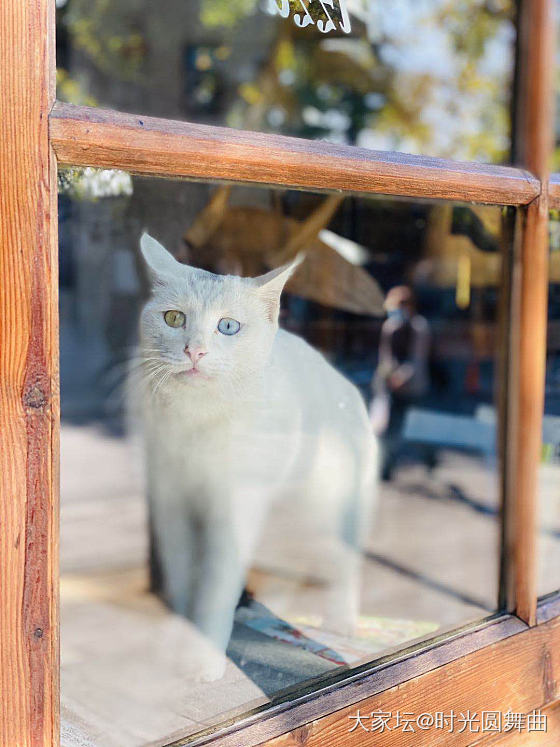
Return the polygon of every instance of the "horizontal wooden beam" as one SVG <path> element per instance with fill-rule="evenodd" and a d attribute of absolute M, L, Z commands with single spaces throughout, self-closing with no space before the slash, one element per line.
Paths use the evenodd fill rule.
<path fill-rule="evenodd" d="M 383 194 L 426 199 L 446 199 L 508 205 L 528 204 L 540 194 L 540 182 L 525 170 L 500 166 L 459 162 L 406 154 L 381 152 L 323 142 L 159 119 L 60 103 L 56 103 L 50 118 L 51 141 L 60 164 L 122 169 L 130 172 L 161 177 L 202 179 L 272 185 L 296 189 L 345 191 L 366 194 Z"/>
<path fill-rule="evenodd" d="M 508 638 L 367 699 L 263 743 L 270 747 L 360 747 L 367 744 L 382 744 L 386 747 L 405 747 L 427 743 L 432 747 L 466 747 L 478 742 L 485 736 L 481 729 L 481 712 L 490 712 L 526 714 L 556 701 L 560 694 L 560 618 Z M 403 726 L 396 728 L 397 713 L 414 718 L 421 714 L 455 713 L 455 721 L 452 731 L 448 728 L 422 730 L 414 723 L 410 730 L 403 731 Z M 368 733 L 360 726 L 350 731 L 355 724 L 358 708 L 367 728 L 372 722 L 370 717 L 373 712 L 391 713 L 391 731 Z M 548 739 L 546 734 L 528 734 L 526 724 L 519 741 L 511 744 L 533 744 L 552 745 L 558 741 Z M 474 719 L 469 725 L 460 715 L 478 715 L 478 727 Z"/>

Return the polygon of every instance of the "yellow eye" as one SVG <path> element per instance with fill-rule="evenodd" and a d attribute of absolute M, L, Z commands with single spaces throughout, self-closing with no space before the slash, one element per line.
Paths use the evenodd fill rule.
<path fill-rule="evenodd" d="M 164 315 L 164 319 L 167 325 L 173 328 L 178 328 L 183 326 L 185 322 L 185 315 L 183 312 L 176 310 L 167 310 Z"/>

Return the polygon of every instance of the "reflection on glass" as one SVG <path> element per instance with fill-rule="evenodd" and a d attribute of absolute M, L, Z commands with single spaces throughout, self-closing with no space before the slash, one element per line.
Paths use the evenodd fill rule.
<path fill-rule="evenodd" d="M 63 100 L 198 122 L 355 144 L 368 148 L 394 150 L 463 159 L 499 162 L 508 158 L 510 132 L 509 105 L 513 66 L 514 0 L 401 0 L 389 4 L 378 0 L 345 0 L 348 23 L 339 0 L 334 1 L 335 28 L 324 34 L 328 20 L 316 2 L 310 8 L 312 22 L 304 26 L 302 4 L 291 0 L 289 17 L 276 13 L 283 0 L 165 0 L 155 4 L 144 1 L 66 0 L 58 9 L 58 96 Z"/>
<path fill-rule="evenodd" d="M 356 666 L 410 642 L 490 614 L 496 607 L 498 547 L 495 395 L 502 210 L 494 207 L 420 203 L 164 181 L 88 169 L 65 172 L 61 184 L 62 552 L 62 702 L 67 726 L 108 745 L 136 744 L 196 731 L 269 701 L 288 688 Z"/>
<path fill-rule="evenodd" d="M 560 351 L 558 332 L 558 321 L 560 315 L 560 223 L 557 210 L 551 213 L 550 232 L 551 251 L 550 256 L 547 353 L 546 368 L 545 404 L 542 433 L 543 446 L 539 471 L 539 510 L 540 514 L 539 561 L 539 577 L 538 592 L 542 595 L 560 590 L 560 504 L 558 486 L 560 467 Z"/>

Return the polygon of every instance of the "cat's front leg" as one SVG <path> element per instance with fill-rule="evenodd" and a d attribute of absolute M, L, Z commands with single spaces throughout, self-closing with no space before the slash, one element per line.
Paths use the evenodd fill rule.
<path fill-rule="evenodd" d="M 270 502 L 266 484 L 251 472 L 245 472 L 241 479 L 238 474 L 229 475 L 209 493 L 205 512 L 197 533 L 198 553 L 197 583 L 194 591 L 191 620 L 217 646 L 225 652 L 231 634 L 235 610 L 246 581 L 246 577 Z"/>
<path fill-rule="evenodd" d="M 193 592 L 191 619 L 197 627 L 216 647 L 225 652 L 231 634 L 236 606 L 244 586 L 247 569 L 246 555 L 241 549 L 231 523 L 219 522 L 205 525 L 198 537 L 199 545 L 197 582 Z"/>
<path fill-rule="evenodd" d="M 160 497 L 152 506 L 153 527 L 162 573 L 162 591 L 165 601 L 176 614 L 189 618 L 191 614 L 192 595 L 197 567 L 196 546 L 196 538 L 192 523 L 184 510 L 169 503 Z"/>
<path fill-rule="evenodd" d="M 160 659 L 173 673 L 181 678 L 187 687 L 196 684 L 215 681 L 223 677 L 227 661 L 224 653 L 220 650 L 188 620 L 182 616 L 169 613 L 162 618 L 157 631 L 157 640 L 159 647 L 158 655 Z"/>
<path fill-rule="evenodd" d="M 161 644 L 173 670 L 188 683 L 212 682 L 223 677 L 226 665 L 225 646 L 210 635 L 196 619 L 196 595 L 205 573 L 201 550 L 198 524 L 189 513 L 177 506 L 171 507 L 161 500 L 153 512 L 154 524 L 162 570 L 164 598 L 174 614 L 169 614 L 161 625 Z"/>

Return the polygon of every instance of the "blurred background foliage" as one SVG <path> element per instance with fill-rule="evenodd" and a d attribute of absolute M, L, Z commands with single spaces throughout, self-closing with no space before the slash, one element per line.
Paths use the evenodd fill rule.
<path fill-rule="evenodd" d="M 162 0 L 156 7 L 144 0 L 58 0 L 59 96 L 63 100 L 244 128 L 361 145 L 365 147 L 488 162 L 505 162 L 509 157 L 515 11 L 515 0 L 396 0 L 390 4 L 375 0 L 346 0 L 353 28 L 348 36 L 337 30 L 325 36 L 313 24 L 303 29 L 273 12 L 276 0 Z"/>

